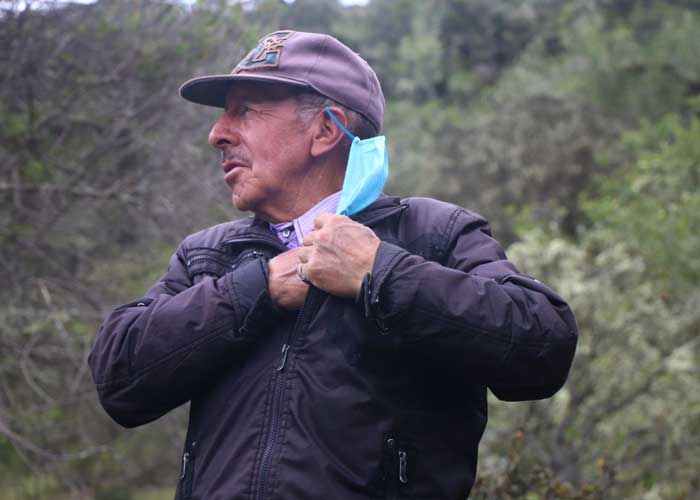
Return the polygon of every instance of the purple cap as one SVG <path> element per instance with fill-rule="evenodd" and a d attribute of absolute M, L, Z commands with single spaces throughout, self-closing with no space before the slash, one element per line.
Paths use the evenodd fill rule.
<path fill-rule="evenodd" d="M 236 81 L 252 81 L 275 82 L 302 87 L 308 87 L 362 114 L 380 130 L 382 126 L 385 102 L 378 78 L 367 62 L 341 42 L 329 35 L 285 30 L 273 32 L 262 38 L 257 45 L 229 74 L 198 77 L 185 82 L 180 89 L 180 95 L 189 101 L 209 106 L 224 107 L 226 92 Z"/>

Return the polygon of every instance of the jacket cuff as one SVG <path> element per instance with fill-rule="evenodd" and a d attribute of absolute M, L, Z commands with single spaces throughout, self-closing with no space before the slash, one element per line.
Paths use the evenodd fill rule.
<path fill-rule="evenodd" d="M 361 288 L 357 298 L 357 301 L 363 310 L 365 317 L 375 320 L 381 331 L 386 332 L 388 330 L 382 321 L 392 315 L 391 313 L 385 306 L 382 299 L 382 287 L 392 271 L 401 260 L 411 254 L 405 250 L 398 246 L 382 241 L 379 246 L 376 254 L 372 272 L 367 274 L 363 280 Z"/>
<path fill-rule="evenodd" d="M 236 313 L 238 320 L 236 324 L 241 325 L 237 332 L 239 337 L 248 337 L 270 325 L 278 319 L 282 312 L 273 302 L 268 290 L 268 265 L 266 259 L 256 258 L 220 278 L 219 282 L 225 290 Z"/>

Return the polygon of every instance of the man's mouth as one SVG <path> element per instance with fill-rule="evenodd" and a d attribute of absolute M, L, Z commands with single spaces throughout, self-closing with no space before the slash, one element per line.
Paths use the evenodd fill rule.
<path fill-rule="evenodd" d="M 222 163 L 222 168 L 224 172 L 224 181 L 232 188 L 236 181 L 236 178 L 243 168 L 248 168 L 248 166 L 245 162 L 238 160 L 227 160 Z"/>
<path fill-rule="evenodd" d="M 250 162 L 246 161 L 246 158 L 241 158 L 240 155 L 226 154 L 221 154 L 221 167 L 224 172 L 224 182 L 226 182 L 231 188 L 235 182 L 235 178 L 242 169 L 250 167 Z"/>
<path fill-rule="evenodd" d="M 247 164 L 240 160 L 227 160 L 222 163 L 222 167 L 225 175 L 229 173 L 238 167 L 247 167 Z"/>
<path fill-rule="evenodd" d="M 239 177 L 239 172 L 243 172 L 243 168 L 250 168 L 251 160 L 245 152 L 240 150 L 226 149 L 221 151 L 221 166 L 224 173 L 224 180 L 232 189 L 236 181 L 236 177 Z"/>

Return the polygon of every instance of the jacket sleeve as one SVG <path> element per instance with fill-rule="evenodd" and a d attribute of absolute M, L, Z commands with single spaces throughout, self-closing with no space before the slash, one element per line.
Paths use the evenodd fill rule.
<path fill-rule="evenodd" d="M 270 321 L 274 308 L 267 289 L 267 265 L 263 258 L 253 258 L 220 278 L 208 277 L 193 285 L 190 280 L 180 246 L 171 259 L 167 273 L 149 290 L 144 298 L 118 307 L 110 313 L 99 330 L 88 360 L 102 405 L 110 416 L 123 426 L 132 427 L 147 423 L 191 399 L 209 383 L 242 352 L 266 321 Z"/>
<path fill-rule="evenodd" d="M 554 394 L 564 383 L 574 356 L 577 339 L 577 330 L 572 311 L 562 298 L 537 280 L 521 273 L 506 258 L 504 251 L 491 236 L 486 220 L 459 208 L 451 218 L 447 229 L 444 265 L 421 257 L 390 243 L 381 241 L 370 280 L 365 280 L 361 293 L 365 314 L 376 321 L 385 334 L 400 336 L 402 344 L 446 364 L 467 381 L 488 386 L 499 399 L 513 401 L 545 398 Z"/>

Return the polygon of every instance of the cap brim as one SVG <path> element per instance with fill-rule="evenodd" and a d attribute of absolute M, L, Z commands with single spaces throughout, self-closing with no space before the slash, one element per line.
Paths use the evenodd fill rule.
<path fill-rule="evenodd" d="M 185 99 L 198 104 L 222 108 L 225 108 L 226 93 L 235 83 L 243 81 L 255 81 L 273 83 L 279 83 L 301 87 L 310 87 L 307 83 L 287 78 L 269 75 L 228 74 L 226 75 L 214 75 L 198 77 L 190 80 L 184 83 L 179 90 L 180 95 Z"/>

